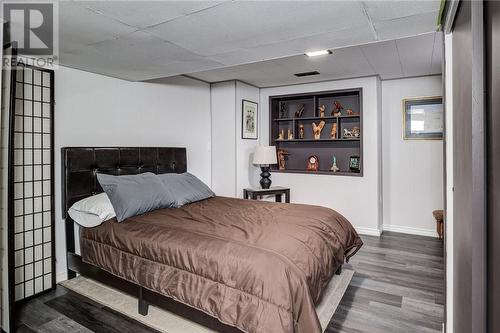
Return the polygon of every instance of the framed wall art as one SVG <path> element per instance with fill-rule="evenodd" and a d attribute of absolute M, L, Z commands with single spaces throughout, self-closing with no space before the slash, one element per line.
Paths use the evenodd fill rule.
<path fill-rule="evenodd" d="M 254 140 L 258 139 L 258 104 L 247 100 L 242 100 L 242 139 L 252 139 Z"/>
<path fill-rule="evenodd" d="M 444 118 L 442 98 L 441 96 L 436 96 L 432 97 L 426 97 L 403 99 L 403 140 L 439 140 L 443 139 Z"/>

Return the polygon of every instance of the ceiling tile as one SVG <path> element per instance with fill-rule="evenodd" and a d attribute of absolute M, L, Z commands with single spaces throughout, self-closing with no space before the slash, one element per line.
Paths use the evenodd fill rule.
<path fill-rule="evenodd" d="M 441 73 L 442 72 L 443 44 L 443 37 L 442 32 L 437 32 L 436 35 L 434 42 L 434 47 L 431 64 L 431 74 Z"/>
<path fill-rule="evenodd" d="M 363 5 L 365 8 L 367 13 L 374 22 L 415 15 L 432 12 L 437 13 L 440 7 L 440 0 L 408 1 L 372 1 L 363 1 Z"/>
<path fill-rule="evenodd" d="M 388 40 L 425 33 L 433 32 L 437 30 L 436 23 L 438 12 L 431 12 L 429 13 L 425 13 L 404 17 L 383 21 L 374 22 L 375 29 L 380 40 Z"/>
<path fill-rule="evenodd" d="M 65 2 L 61 1 L 59 5 L 60 7 L 59 30 L 60 40 L 59 47 L 62 52 L 80 48 L 84 46 L 99 42 L 116 38 L 122 35 L 128 34 L 136 30 L 126 25 L 109 19 L 103 16 L 89 10 L 79 5 L 79 2 Z"/>
<path fill-rule="evenodd" d="M 360 46 L 367 60 L 375 71 L 377 73 L 383 78 L 387 76 L 393 77 L 394 76 L 403 76 L 403 73 L 398 54 L 395 41 L 384 41 Z"/>
<path fill-rule="evenodd" d="M 213 55 L 211 58 L 228 66 L 236 65 L 268 59 L 281 58 L 284 54 L 291 55 L 300 55 L 310 51 L 325 49 L 331 49 L 333 44 L 337 48 L 366 43 L 375 41 L 372 32 L 368 25 L 364 25 L 353 31 L 341 31 L 333 33 L 323 33 L 315 36 L 305 37 L 287 41 L 279 42 L 274 44 L 257 46 L 252 48 L 245 49 L 245 48 L 235 50 L 230 52 Z"/>
<path fill-rule="evenodd" d="M 85 1 L 84 6 L 111 18 L 137 28 L 144 28 L 148 27 L 184 16 L 194 12 L 200 11 L 212 7 L 216 6 L 222 1 Z"/>
<path fill-rule="evenodd" d="M 431 67 L 432 55 L 434 44 L 435 33 L 431 33 L 403 39 L 397 40 L 396 43 L 398 50 L 401 63 L 403 67 L 404 76 L 413 76 L 430 74 Z"/>
<path fill-rule="evenodd" d="M 136 31 L 136 32 L 111 40 L 93 45 L 101 53 L 111 55 L 116 58 L 124 61 L 132 63 L 137 60 L 133 66 L 141 66 L 144 62 L 169 63 L 180 61 L 190 61 L 203 60 L 204 58 L 169 42 L 165 42 L 158 38 L 142 31 Z M 214 65 L 221 66 L 220 64 L 213 62 Z M 128 50 L 125 52 L 122 50 Z"/>
<path fill-rule="evenodd" d="M 356 2 L 316 1 L 244 1 L 227 3 L 153 27 L 146 30 L 161 38 L 182 46 L 199 54 L 209 56 L 217 54 L 227 53 L 241 49 L 246 49 L 309 37 L 323 33 L 333 33 L 351 28 L 354 32 L 357 28 L 367 24 L 360 5 Z"/>

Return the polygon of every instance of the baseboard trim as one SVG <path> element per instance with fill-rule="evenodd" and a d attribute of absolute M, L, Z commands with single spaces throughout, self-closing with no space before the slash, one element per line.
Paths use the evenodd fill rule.
<path fill-rule="evenodd" d="M 383 231 L 387 231 L 416 235 L 431 237 L 436 237 L 438 236 L 436 230 L 411 227 L 396 225 L 388 225 L 384 224 L 383 227 Z"/>
<path fill-rule="evenodd" d="M 61 272 L 56 273 L 56 283 L 59 283 L 63 281 L 67 280 L 67 272 L 65 271 Z"/>
<path fill-rule="evenodd" d="M 364 235 L 375 236 L 379 237 L 381 234 L 381 230 L 373 228 L 358 227 L 354 227 L 356 231 L 360 234 Z"/>

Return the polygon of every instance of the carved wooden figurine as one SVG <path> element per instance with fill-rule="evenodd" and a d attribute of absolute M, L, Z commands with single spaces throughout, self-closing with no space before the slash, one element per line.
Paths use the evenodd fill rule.
<path fill-rule="evenodd" d="M 294 137 L 293 133 L 291 129 L 288 129 L 288 140 L 293 140 L 294 138 Z"/>
<path fill-rule="evenodd" d="M 285 170 L 286 166 L 286 156 L 290 155 L 289 154 L 289 152 L 283 149 L 277 149 L 277 156 L 278 160 L 279 170 Z"/>
<path fill-rule="evenodd" d="M 285 134 L 284 129 L 281 129 L 278 136 L 277 140 L 284 140 L 285 136 Z"/>
<path fill-rule="evenodd" d="M 325 105 L 321 105 L 319 108 L 319 117 L 324 118 L 325 116 Z"/>
<path fill-rule="evenodd" d="M 347 109 L 346 112 L 347 115 L 359 115 L 359 113 L 357 112 L 355 112 L 351 109 Z"/>
<path fill-rule="evenodd" d="M 295 118 L 301 118 L 303 113 L 305 109 L 305 108 L 304 104 L 301 104 L 301 105 L 297 111 L 295 113 Z"/>
<path fill-rule="evenodd" d="M 337 123 L 333 123 L 332 126 L 332 128 L 330 134 L 331 139 L 336 139 L 337 137 Z"/>
<path fill-rule="evenodd" d="M 332 115 L 335 116 L 341 116 L 341 112 L 344 108 L 339 101 L 334 101 L 334 107 L 333 105 Z"/>
<path fill-rule="evenodd" d="M 321 138 L 321 132 L 325 124 L 325 121 L 321 120 L 319 124 L 320 125 L 316 125 L 316 123 L 312 123 L 312 127 L 314 136 L 314 140 L 315 138 L 317 140 Z"/>
<path fill-rule="evenodd" d="M 303 124 L 299 124 L 299 139 L 304 139 L 304 126 Z"/>

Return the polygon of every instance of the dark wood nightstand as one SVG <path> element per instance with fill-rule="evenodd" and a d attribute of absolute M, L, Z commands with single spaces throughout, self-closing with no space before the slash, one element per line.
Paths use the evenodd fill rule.
<path fill-rule="evenodd" d="M 290 204 L 290 188 L 281 187 L 277 186 L 275 187 L 270 187 L 269 189 L 255 188 L 247 188 L 243 190 L 243 195 L 244 199 L 251 199 L 255 200 L 262 196 L 271 195 L 275 195 L 275 202 L 282 202 L 282 195 L 285 195 L 285 202 Z"/>

